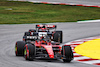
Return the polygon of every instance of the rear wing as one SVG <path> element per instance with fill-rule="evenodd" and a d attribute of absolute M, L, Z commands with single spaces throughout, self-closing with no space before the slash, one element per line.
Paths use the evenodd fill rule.
<path fill-rule="evenodd" d="M 52 29 L 56 29 L 58 27 L 55 25 L 36 25 L 36 28 L 45 28 Z"/>

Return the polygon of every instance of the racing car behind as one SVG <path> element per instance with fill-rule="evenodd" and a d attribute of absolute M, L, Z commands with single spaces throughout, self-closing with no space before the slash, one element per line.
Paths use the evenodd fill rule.
<path fill-rule="evenodd" d="M 37 36 L 42 36 L 41 34 L 45 34 L 48 35 L 51 38 L 51 40 L 56 42 L 60 42 L 61 43 L 63 42 L 63 32 L 62 31 L 58 31 L 56 30 L 57 26 L 56 25 L 45 25 L 45 24 L 42 24 L 42 25 L 36 25 L 36 27 L 35 27 L 36 29 L 29 29 L 29 31 L 28 32 L 25 32 L 24 36 L 23 36 L 23 41 L 32 40 L 34 41 L 35 39 L 38 39 L 35 37 L 37 35 Z M 35 33 L 34 33 L 35 32 Z M 38 34 L 38 35 L 37 34 Z M 33 36 L 33 37 L 32 36 Z"/>

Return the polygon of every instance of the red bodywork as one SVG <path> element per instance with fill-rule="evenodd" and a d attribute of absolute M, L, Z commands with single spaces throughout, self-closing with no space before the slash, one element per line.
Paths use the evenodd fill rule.
<path fill-rule="evenodd" d="M 42 25 L 37 25 L 37 28 L 41 28 L 39 27 L 43 28 L 43 26 L 45 26 L 47 28 L 56 28 L 56 25 Z"/>
<path fill-rule="evenodd" d="M 52 43 L 51 42 L 47 42 L 46 40 L 46 42 L 42 41 L 37 42 L 36 40 L 35 42 L 35 46 L 41 48 L 41 47 L 45 48 L 49 56 L 49 58 L 53 58 L 52 59 L 54 58 L 54 54 L 53 47 L 58 47 L 59 49 L 59 51 L 57 52 L 61 53 L 61 49 L 62 49 L 60 45 L 52 45 Z"/>

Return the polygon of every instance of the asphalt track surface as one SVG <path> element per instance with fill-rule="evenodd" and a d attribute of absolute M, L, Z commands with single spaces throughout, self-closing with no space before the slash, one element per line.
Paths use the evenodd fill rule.
<path fill-rule="evenodd" d="M 20 24 L 22 25 L 18 24 L 20 25 L 0 25 L 0 67 L 81 67 L 79 66 L 84 67 L 98 67 L 100 66 L 91 65 L 78 62 L 73 60 L 71 63 L 65 63 L 61 60 L 48 60 L 50 61 L 46 60 L 42 59 L 41 61 L 41 59 L 37 59 L 34 61 L 27 61 L 22 57 L 16 57 L 14 52 L 15 42 L 18 41 L 22 40 L 22 37 L 25 31 L 29 31 L 27 30 L 32 29 L 35 27 L 35 24 Z M 59 30 L 63 30 L 63 41 L 64 43 L 78 39 L 85 38 L 93 36 L 99 36 L 100 34 L 100 23 L 52 23 L 55 24 L 59 27 L 57 29 Z"/>
<path fill-rule="evenodd" d="M 21 1 L 36 1 L 49 2 L 58 2 L 63 3 L 74 4 L 78 4 L 89 5 L 100 6 L 100 0 L 18 0 Z"/>

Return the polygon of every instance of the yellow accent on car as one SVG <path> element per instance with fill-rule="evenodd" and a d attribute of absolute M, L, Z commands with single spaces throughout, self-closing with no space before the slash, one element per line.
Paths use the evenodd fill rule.
<path fill-rule="evenodd" d="M 26 55 L 26 48 L 24 51 L 24 55 Z"/>
<path fill-rule="evenodd" d="M 15 47 L 15 51 L 17 51 L 17 47 Z"/>

